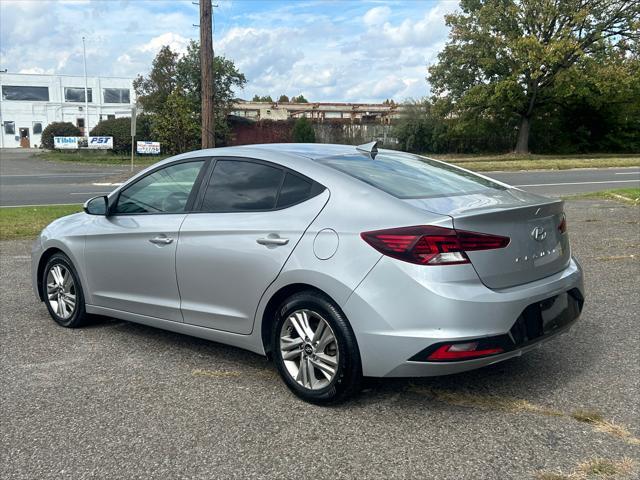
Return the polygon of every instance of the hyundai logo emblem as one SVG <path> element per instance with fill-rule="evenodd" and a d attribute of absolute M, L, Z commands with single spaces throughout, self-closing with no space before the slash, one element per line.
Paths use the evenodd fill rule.
<path fill-rule="evenodd" d="M 547 233 L 543 227 L 537 226 L 531 231 L 531 235 L 533 239 L 539 242 L 543 241 L 547 236 Z"/>

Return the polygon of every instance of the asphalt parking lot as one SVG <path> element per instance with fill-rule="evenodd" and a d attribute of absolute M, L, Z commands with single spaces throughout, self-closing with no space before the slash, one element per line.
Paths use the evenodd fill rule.
<path fill-rule="evenodd" d="M 99 319 L 86 329 L 70 330 L 57 327 L 31 292 L 29 276 L 30 241 L 0 242 L 1 410 L 0 478 L 33 479 L 56 478 L 296 478 L 517 479 L 540 478 L 544 471 L 570 475 L 584 471 L 583 463 L 598 459 L 626 465 L 620 478 L 640 478 L 640 289 L 640 209 L 610 201 L 569 201 L 567 208 L 572 247 L 585 269 L 587 298 L 582 318 L 573 330 L 523 357 L 474 372 L 431 379 L 369 380 L 363 393 L 352 402 L 329 409 L 308 405 L 292 396 L 278 378 L 274 367 L 262 357 L 223 345 L 111 319 Z"/>

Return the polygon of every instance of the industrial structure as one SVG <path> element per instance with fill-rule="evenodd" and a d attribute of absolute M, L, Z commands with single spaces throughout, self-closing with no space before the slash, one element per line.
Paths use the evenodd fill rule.
<path fill-rule="evenodd" d="M 383 124 L 389 124 L 400 116 L 400 107 L 393 103 L 376 104 L 362 103 L 312 103 L 258 102 L 239 100 L 234 103 L 233 115 L 254 120 L 269 120 L 280 121 L 304 117 L 318 121 L 331 120 L 346 120 L 352 123 L 370 123 L 375 122 Z"/>
<path fill-rule="evenodd" d="M 106 119 L 131 116 L 131 109 L 135 102 L 135 93 L 133 87 L 133 79 L 117 77 L 86 77 L 88 95 L 85 103 L 85 76 L 8 73 L 0 73 L 0 148 L 36 147 L 41 145 L 41 132 L 52 122 L 70 122 L 77 126 L 85 136 L 100 121 Z"/>

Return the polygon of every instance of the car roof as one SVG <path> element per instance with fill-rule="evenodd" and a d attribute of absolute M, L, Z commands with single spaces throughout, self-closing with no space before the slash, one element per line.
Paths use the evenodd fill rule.
<path fill-rule="evenodd" d="M 240 156 L 245 155 L 250 156 L 259 152 L 270 153 L 284 153 L 290 155 L 314 160 L 331 156 L 351 154 L 357 153 L 356 146 L 351 145 L 331 144 L 303 143 L 270 143 L 268 144 L 254 144 L 215 148 L 188 152 L 184 156 L 192 157 L 199 156 L 203 154 L 221 156 L 225 155 Z"/>

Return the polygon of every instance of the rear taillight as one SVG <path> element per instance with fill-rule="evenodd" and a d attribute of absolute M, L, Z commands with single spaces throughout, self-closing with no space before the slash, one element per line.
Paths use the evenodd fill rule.
<path fill-rule="evenodd" d="M 428 361 L 448 361 L 470 359 L 488 356 L 498 354 L 504 352 L 503 348 L 499 347 L 487 348 L 479 348 L 479 342 L 470 342 L 468 343 L 448 344 L 442 345 L 430 354 L 427 358 Z"/>
<path fill-rule="evenodd" d="M 561 218 L 561 220 L 558 226 L 558 229 L 561 234 L 562 234 L 566 233 L 567 229 L 567 226 L 566 217 L 564 213 L 562 213 Z"/>
<path fill-rule="evenodd" d="M 404 261 L 421 265 L 448 265 L 470 263 L 465 252 L 471 251 L 497 249 L 506 247 L 511 239 L 507 237 L 464 231 L 458 231 L 454 229 L 434 226 L 413 226 L 366 232 L 361 233 L 361 237 L 374 248 L 385 255 Z"/>

